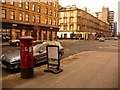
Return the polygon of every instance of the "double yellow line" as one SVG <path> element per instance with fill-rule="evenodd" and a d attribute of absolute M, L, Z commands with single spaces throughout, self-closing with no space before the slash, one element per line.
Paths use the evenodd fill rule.
<path fill-rule="evenodd" d="M 66 58 L 65 58 L 61 60 L 69 59 L 82 54 L 93 52 L 94 51 L 84 51 L 73 55 L 71 55 Z"/>
<path fill-rule="evenodd" d="M 15 74 L 17 73 L 13 74 L 10 74 L 6 76 L 0 78 L 1 81 L 3 79 L 9 77 L 16 75 L 19 75 L 19 73 Z"/>
<path fill-rule="evenodd" d="M 82 54 L 93 52 L 94 51 L 84 51 L 76 54 L 72 55 L 71 55 L 66 58 L 62 59 L 63 60 L 69 59 Z M 21 73 L 16 73 L 18 74 L 12 74 L 5 76 L 1 78 L 0 79 L 1 80 L 5 78 L 7 78 L 15 75 L 19 75 Z M 34 70 L 37 71 L 38 71 L 39 67 Z"/>

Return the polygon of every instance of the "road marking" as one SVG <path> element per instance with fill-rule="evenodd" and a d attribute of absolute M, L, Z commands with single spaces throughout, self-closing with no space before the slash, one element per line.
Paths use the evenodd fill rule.
<path fill-rule="evenodd" d="M 15 75 L 19 75 L 19 73 L 15 74 L 17 73 L 13 74 L 10 74 L 6 76 L 0 78 L 0 80 L 11 77 Z"/>
<path fill-rule="evenodd" d="M 87 53 L 94 52 L 92 51 L 84 51 L 73 55 L 71 55 L 61 60 L 64 60 L 72 58 L 75 56 Z M 15 75 L 20 75 L 20 73 L 16 73 L 18 74 L 12 74 L 5 76 L 1 78 L 0 79 L 0 80 L 11 77 Z M 37 71 L 41 68 L 43 67 L 37 67 L 36 67 L 34 71 Z M 46 66 L 42 66 L 44 67 Z"/>
<path fill-rule="evenodd" d="M 61 60 L 64 60 L 72 58 L 75 56 L 87 53 L 92 52 L 94 51 L 84 51 L 76 54 L 72 55 L 71 55 Z"/>

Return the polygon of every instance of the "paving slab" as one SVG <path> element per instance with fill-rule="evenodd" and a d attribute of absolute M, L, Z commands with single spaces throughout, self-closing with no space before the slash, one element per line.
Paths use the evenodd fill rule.
<path fill-rule="evenodd" d="M 34 78 L 26 79 L 21 79 L 20 77 L 20 73 L 12 76 L 10 77 L 3 78 L 2 82 L 3 88 L 117 88 L 118 86 L 118 56 L 117 47 L 111 47 L 109 48 L 101 48 L 100 50 L 96 51 L 87 51 L 73 55 L 72 56 L 65 59 L 61 60 L 61 67 L 63 70 L 64 71 L 59 74 L 55 74 L 46 72 L 44 72 L 44 70 L 46 67 L 46 65 L 39 67 L 35 68 L 35 74 Z M 106 50 L 110 49 L 109 50 L 109 51 Z M 101 50 L 102 49 L 104 50 Z"/>

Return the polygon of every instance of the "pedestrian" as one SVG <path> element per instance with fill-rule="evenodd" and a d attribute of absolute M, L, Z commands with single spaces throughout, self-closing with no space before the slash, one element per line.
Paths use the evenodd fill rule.
<path fill-rule="evenodd" d="M 80 35 L 79 37 L 79 41 L 81 39 Z"/>

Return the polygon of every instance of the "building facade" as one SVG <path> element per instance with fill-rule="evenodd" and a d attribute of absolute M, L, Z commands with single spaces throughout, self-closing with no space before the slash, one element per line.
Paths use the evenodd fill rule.
<path fill-rule="evenodd" d="M 65 7 L 61 7 L 59 10 L 59 27 L 60 29 L 58 33 L 57 34 L 58 37 L 61 38 L 79 38 L 90 39 L 94 39 L 95 37 L 104 35 L 105 36 L 110 36 L 110 26 L 106 23 L 90 14 L 83 10 L 79 9 L 74 5 L 71 7 L 69 6 Z"/>
<path fill-rule="evenodd" d="M 10 2 L 5 2 L 5 0 L 2 0 L 2 22 L 1 20 L 2 26 L 2 30 L 1 28 L 2 36 L 2 40 L 5 41 L 17 39 L 22 36 L 30 36 L 34 37 L 35 40 L 56 40 L 57 38 L 57 31 L 59 31 L 58 24 L 58 2 L 48 2 L 47 0 L 43 2 L 28 2 L 28 0 L 19 0 L 19 2 L 14 2 L 14 0 L 13 0 Z"/>
<path fill-rule="evenodd" d="M 108 7 L 104 7 L 103 5 L 102 12 L 102 21 L 103 21 L 107 23 L 109 22 L 109 8 Z"/>
<path fill-rule="evenodd" d="M 116 37 L 117 35 L 117 22 L 114 22 L 114 27 L 113 36 Z"/>
<path fill-rule="evenodd" d="M 111 35 L 113 35 L 114 29 L 114 11 L 109 11 L 109 8 L 108 7 L 104 7 L 103 5 L 102 12 L 96 12 L 96 15 L 95 16 L 99 19 L 107 23 L 109 23 L 109 24 L 111 27 L 111 33 L 112 31 Z"/>
<path fill-rule="evenodd" d="M 114 36 L 115 25 L 113 24 L 115 24 L 114 21 L 114 11 L 109 11 L 108 21 L 111 27 L 112 35 Z"/>

